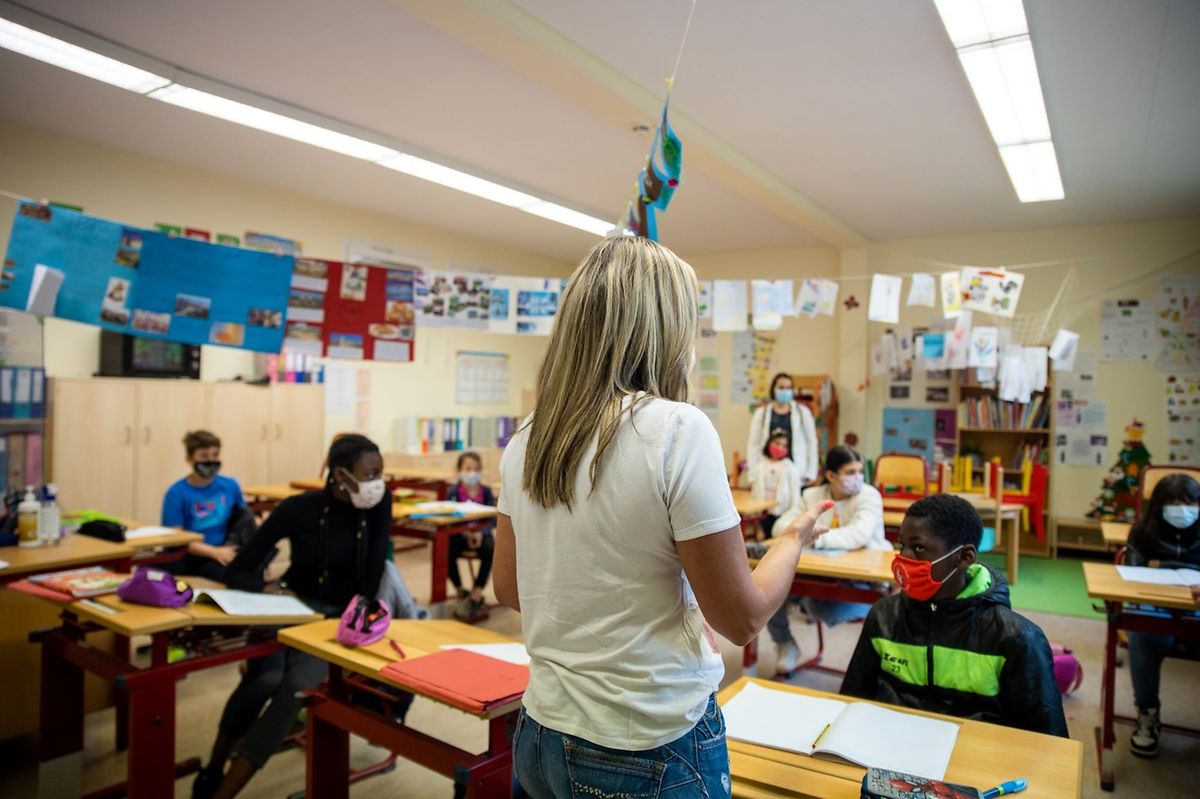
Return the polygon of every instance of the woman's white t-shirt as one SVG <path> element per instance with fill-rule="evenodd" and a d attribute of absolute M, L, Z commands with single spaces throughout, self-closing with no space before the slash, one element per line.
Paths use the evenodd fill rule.
<path fill-rule="evenodd" d="M 615 749 L 644 751 L 678 739 L 696 724 L 725 672 L 715 636 L 704 622 L 674 545 L 740 525 L 727 480 L 720 441 L 708 417 L 691 405 L 654 398 L 644 400 L 621 423 L 602 459 L 593 490 L 588 474 L 596 446 L 595 438 L 583 456 L 576 474 L 574 507 L 541 508 L 521 489 L 528 434 L 525 428 L 510 440 L 501 461 L 502 492 L 497 510 L 511 518 L 516 540 L 517 577 L 524 639 L 531 658 L 529 686 L 523 697 L 528 715 L 546 727 Z"/>

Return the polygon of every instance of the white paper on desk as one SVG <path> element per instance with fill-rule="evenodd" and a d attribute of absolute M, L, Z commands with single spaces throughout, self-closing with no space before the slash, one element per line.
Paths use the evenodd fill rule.
<path fill-rule="evenodd" d="M 229 616 L 310 616 L 315 612 L 298 599 L 291 596 L 272 594 L 266 594 L 226 589 L 201 589 L 195 592 L 195 602 L 208 601 L 218 606 Z"/>
<path fill-rule="evenodd" d="M 765 688 L 756 683 L 750 682 L 722 708 L 727 728 L 727 737 L 764 746 L 811 755 L 814 742 L 847 706 L 846 702 Z"/>
<path fill-rule="evenodd" d="M 477 513 L 491 513 L 496 511 L 495 507 L 473 502 L 459 502 L 438 501 L 417 503 L 412 506 L 413 515 L 430 515 L 459 516 Z"/>
<path fill-rule="evenodd" d="M 872 278 L 871 290 L 868 308 L 868 317 L 869 321 L 897 324 L 899 320 L 899 312 L 902 287 L 902 277 L 876 273 Z"/>
<path fill-rule="evenodd" d="M 888 709 L 864 702 L 853 702 L 845 710 L 821 741 L 818 750 L 822 753 L 835 754 L 860 765 L 904 772 L 939 780 L 943 779 L 956 743 L 959 727 L 955 723 Z"/>
<path fill-rule="evenodd" d="M 458 649 L 468 651 L 517 665 L 529 665 L 530 658 L 524 644 L 516 641 L 511 643 L 440 645 L 441 650 Z"/>
<path fill-rule="evenodd" d="M 1160 585 L 1189 586 L 1200 585 L 1200 571 L 1189 569 L 1169 569 L 1118 565 L 1116 569 L 1124 581 Z"/>
<path fill-rule="evenodd" d="M 125 540 L 127 541 L 173 534 L 178 531 L 172 528 L 157 526 L 146 526 L 138 528 L 127 530 L 125 534 Z"/>
<path fill-rule="evenodd" d="M 0 560 L 0 570 L 7 568 L 10 564 L 6 561 Z"/>

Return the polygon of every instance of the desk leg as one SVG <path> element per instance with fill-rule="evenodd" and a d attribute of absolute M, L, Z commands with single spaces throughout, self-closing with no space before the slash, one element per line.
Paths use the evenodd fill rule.
<path fill-rule="evenodd" d="M 38 739 L 38 754 L 39 768 L 38 797 L 81 796 L 81 774 L 83 757 L 84 677 L 82 669 L 71 662 L 58 651 L 58 642 L 52 633 L 42 642 L 40 694 L 39 698 L 41 723 Z"/>
<path fill-rule="evenodd" d="M 1006 577 L 1010 585 L 1016 584 L 1018 579 L 1020 524 L 1020 514 L 1013 516 L 1008 525 L 1010 529 L 1006 549 Z M 1000 524 L 1004 524 L 1003 520 Z"/>
<path fill-rule="evenodd" d="M 149 799 L 173 795 L 176 776 L 175 741 L 176 683 L 168 677 L 128 691 L 128 739 L 130 744 L 128 758 L 128 799 Z"/>
<path fill-rule="evenodd" d="M 114 698 L 116 723 L 115 746 L 117 752 L 122 752 L 128 750 L 129 710 L 127 693 L 122 690 L 116 690 Z M 131 641 L 127 636 L 115 635 L 115 655 L 125 661 L 129 661 L 131 656 Z"/>
<path fill-rule="evenodd" d="M 431 597 L 430 602 L 435 605 L 444 602 L 447 597 L 446 587 L 448 579 L 449 551 L 449 535 L 444 528 L 435 531 L 431 556 Z"/>
<path fill-rule="evenodd" d="M 1115 664 L 1118 636 L 1118 626 L 1116 614 L 1120 611 L 1109 603 L 1107 608 L 1108 612 L 1104 664 L 1101 687 L 1101 727 L 1096 730 L 1099 777 L 1102 790 L 1114 791 L 1115 783 L 1113 768 L 1114 746 L 1115 742 L 1114 715 Z"/>
<path fill-rule="evenodd" d="M 322 717 L 322 705 L 329 700 L 317 696 L 308 707 L 307 718 L 306 747 L 307 774 L 305 795 L 310 799 L 348 799 L 350 779 L 349 760 L 349 733 Z M 331 688 L 341 684 L 341 670 L 337 665 L 330 665 L 330 680 Z"/>

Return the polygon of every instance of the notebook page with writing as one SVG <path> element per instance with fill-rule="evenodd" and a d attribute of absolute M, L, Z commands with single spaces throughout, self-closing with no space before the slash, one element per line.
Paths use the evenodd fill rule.
<path fill-rule="evenodd" d="M 844 710 L 813 751 L 823 754 L 833 754 L 863 766 L 901 771 L 939 780 L 943 779 L 955 745 L 959 728 L 955 723 L 887 709 L 863 702 L 855 702 Z"/>
<path fill-rule="evenodd" d="M 722 707 L 728 738 L 804 754 L 812 754 L 814 742 L 847 706 L 846 702 L 762 687 L 756 683 L 748 683 L 735 697 Z"/>

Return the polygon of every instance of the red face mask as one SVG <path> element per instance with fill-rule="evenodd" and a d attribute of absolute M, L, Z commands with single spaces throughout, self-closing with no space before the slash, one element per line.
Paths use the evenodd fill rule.
<path fill-rule="evenodd" d="M 892 563 L 892 573 L 897 584 L 906 595 L 917 601 L 926 601 L 932 598 L 941 588 L 944 583 L 956 572 L 957 568 L 952 571 L 941 580 L 934 579 L 932 575 L 932 565 L 943 561 L 963 548 L 960 546 L 935 561 L 922 561 L 897 554 Z"/>
<path fill-rule="evenodd" d="M 789 449 L 785 446 L 772 443 L 768 445 L 768 451 L 772 458 L 779 460 L 781 460 L 787 457 L 789 453 Z"/>

